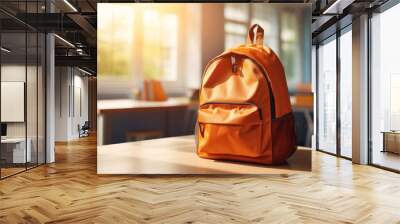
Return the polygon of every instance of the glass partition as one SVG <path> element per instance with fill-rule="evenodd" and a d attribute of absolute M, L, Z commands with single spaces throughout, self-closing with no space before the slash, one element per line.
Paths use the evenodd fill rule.
<path fill-rule="evenodd" d="M 1 122 L 2 126 L 1 149 L 1 154 L 2 168 L 1 172 L 2 178 L 26 170 L 26 162 L 31 162 L 30 142 L 27 146 L 26 103 L 26 93 L 27 87 L 26 83 L 27 73 L 26 59 L 27 61 L 26 34 L 23 30 L 23 32 L 3 32 L 1 35 L 1 45 L 2 49 L 1 64 Z"/>
<path fill-rule="evenodd" d="M 45 50 L 45 35 L 34 28 L 10 16 L 0 12 L 0 45 L 1 49 L 0 66 L 0 88 L 1 92 L 0 103 L 1 138 L 0 151 L 0 178 L 4 178 L 37 166 L 45 162 L 45 59 L 46 55 Z M 33 13 L 42 12 L 43 8 L 38 5 L 40 1 L 25 2 L 20 1 L 17 8 L 14 7 L 17 13 L 22 13 L 26 12 Z M 16 6 L 11 3 L 1 2 L 0 6 Z"/>
<path fill-rule="evenodd" d="M 317 101 L 318 115 L 318 137 L 317 141 L 318 143 L 317 148 L 323 151 L 336 154 L 337 143 L 336 138 L 337 129 L 336 128 L 336 97 L 337 93 L 336 86 L 337 73 L 336 68 L 336 36 L 333 36 L 319 45 L 318 50 L 318 88 L 317 92 L 318 96 Z"/>
<path fill-rule="evenodd" d="M 371 44 L 371 53 L 372 64 L 371 78 L 370 119 L 371 123 L 370 135 L 372 143 L 371 147 L 371 162 L 376 165 L 396 170 L 400 170 L 400 102 L 399 98 L 400 92 L 400 64 L 398 58 L 398 52 L 400 52 L 400 45 L 397 43 L 400 38 L 400 33 L 393 27 L 397 27 L 400 20 L 400 3 L 387 10 L 379 14 L 375 14 L 371 19 L 371 27 L 372 31 Z"/>
<path fill-rule="evenodd" d="M 352 158 L 352 35 L 351 26 L 350 26 L 344 30 L 340 37 L 340 97 L 340 150 L 341 156 Z"/>
<path fill-rule="evenodd" d="M 27 117 L 27 151 L 30 151 L 29 155 L 30 157 L 27 163 L 27 167 L 29 168 L 37 165 L 37 161 L 38 153 L 37 155 L 38 143 L 37 139 L 38 125 L 38 113 L 37 109 L 38 101 L 37 103 L 38 94 L 38 90 L 37 86 L 38 82 L 38 69 L 37 64 L 38 60 L 37 53 L 37 45 L 38 37 L 36 32 L 27 31 L 27 36 L 27 85 L 26 105 Z"/>

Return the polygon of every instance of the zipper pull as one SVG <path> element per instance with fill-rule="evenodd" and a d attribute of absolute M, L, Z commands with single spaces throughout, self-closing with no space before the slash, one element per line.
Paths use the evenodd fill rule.
<path fill-rule="evenodd" d="M 236 73 L 237 69 L 236 60 L 234 56 L 231 56 L 232 71 L 234 73 Z"/>
<path fill-rule="evenodd" d="M 205 128 L 203 124 L 202 123 L 198 123 L 199 127 L 199 130 L 202 138 L 203 137 L 204 139 L 204 133 L 205 129 L 204 131 Z"/>

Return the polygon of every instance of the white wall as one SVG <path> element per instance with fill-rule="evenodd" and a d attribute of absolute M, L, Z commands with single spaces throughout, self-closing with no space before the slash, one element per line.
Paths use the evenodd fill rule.
<path fill-rule="evenodd" d="M 29 141 L 33 163 L 38 158 L 40 163 L 44 162 L 45 145 L 44 138 L 45 131 L 44 130 L 45 123 L 43 109 L 44 111 L 44 84 L 43 80 L 44 76 L 41 66 L 31 65 L 26 66 L 23 64 L 14 63 L 12 64 L 3 64 L 1 67 L 1 82 L 23 82 L 26 86 L 26 101 L 22 107 L 19 112 L 25 114 L 26 111 L 26 120 L 24 119 L 20 122 L 6 122 L 7 126 L 7 137 L 12 138 L 24 138 L 26 135 Z M 2 107 L 1 111 L 14 112 L 6 110 L 13 110 L 12 108 Z M 25 89 L 22 89 L 20 93 L 21 94 L 25 94 Z M 2 95 L 2 98 L 7 96 Z"/>
<path fill-rule="evenodd" d="M 75 68 L 69 67 L 56 67 L 56 80 L 55 87 L 56 85 L 55 98 L 55 141 L 68 141 L 79 138 L 78 125 L 83 125 L 88 119 L 88 78 L 81 72 Z"/>
<path fill-rule="evenodd" d="M 68 90 L 70 82 L 69 69 L 66 67 L 56 67 L 55 70 L 55 141 L 68 141 L 68 131 L 69 103 L 69 99 Z"/>
<path fill-rule="evenodd" d="M 25 82 L 7 82 L 1 81 L 1 108 L 5 108 L 1 110 L 1 122 L 24 122 L 24 111 L 25 104 L 24 106 L 25 98 Z M 36 109 L 36 104 L 35 107 Z"/>

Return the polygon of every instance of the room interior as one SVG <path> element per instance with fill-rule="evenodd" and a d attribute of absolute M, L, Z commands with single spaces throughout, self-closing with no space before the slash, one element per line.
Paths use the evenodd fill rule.
<path fill-rule="evenodd" d="M 399 67 L 397 59 L 399 32 L 395 29 L 400 13 L 400 4 L 395 0 L 362 1 L 344 0 L 295 0 L 296 4 L 306 5 L 312 11 L 311 18 L 299 18 L 290 1 L 269 2 L 259 7 L 225 2 L 215 5 L 195 3 L 186 8 L 168 5 L 165 10 L 150 10 L 146 13 L 134 13 L 130 7 L 111 8 L 103 15 L 100 3 L 122 3 L 117 0 L 34 0 L 2 0 L 0 4 L 0 107 L 1 113 L 0 176 L 0 223 L 79 223 L 84 222 L 107 223 L 121 222 L 138 223 L 253 223 L 398 223 L 400 203 L 396 198 L 400 197 L 399 106 L 396 96 L 399 91 Z M 292 106 L 295 113 L 298 153 L 282 166 L 262 166 L 238 162 L 206 160 L 196 156 L 193 132 L 198 104 L 196 100 L 203 68 L 210 59 L 225 49 L 244 41 L 248 26 L 254 22 L 262 24 L 266 33 L 266 42 L 284 59 Z M 309 35 L 308 51 L 299 52 L 295 49 Z M 299 64 L 292 58 L 311 57 L 310 63 Z M 276 15 L 269 5 L 287 5 Z M 106 29 L 115 38 L 104 39 L 100 31 Z M 129 39 L 133 50 L 116 42 Z M 292 24 L 301 24 L 309 19 L 308 30 Z M 152 159 L 153 163 L 142 163 L 142 155 Z M 144 48 L 150 48 L 156 57 L 142 52 Z M 206 22 L 218 28 L 209 32 Z M 183 165 L 188 172 L 176 175 Z M 153 28 L 142 33 L 144 24 Z M 180 154 L 164 153 L 172 148 Z M 216 17 L 204 15 L 204 11 L 214 13 Z M 114 76 L 106 73 L 116 68 Z M 108 49 L 103 47 L 110 44 L 114 47 Z M 198 161 L 204 167 L 199 170 Z M 125 26 L 135 29 L 120 29 Z"/>
<path fill-rule="evenodd" d="M 257 23 L 266 26 L 265 43 L 283 58 L 283 62 L 288 64 L 286 68 L 287 78 L 295 113 L 299 146 L 311 146 L 311 138 L 313 126 L 313 115 L 311 85 L 311 64 L 301 62 L 295 58 L 307 57 L 311 52 L 307 51 L 309 43 L 305 32 L 311 28 L 304 23 L 310 8 L 299 5 L 276 5 L 272 7 L 254 4 L 192 4 L 148 5 L 103 4 L 98 6 L 99 19 L 98 24 L 98 61 L 99 59 L 98 98 L 99 123 L 98 130 L 98 145 L 105 145 L 140 140 L 193 134 L 195 125 L 198 93 L 203 69 L 211 59 L 225 50 L 243 43 L 246 37 L 248 24 Z M 140 93 L 144 91 L 144 80 L 160 80 L 168 100 L 164 102 L 146 102 L 141 99 Z M 161 22 L 160 18 L 165 18 L 165 22 Z M 280 26 L 280 33 L 276 32 Z M 131 49 L 125 46 L 132 45 Z M 145 53 L 150 51 L 152 55 Z M 162 60 L 163 54 L 166 60 Z"/>
<path fill-rule="evenodd" d="M 54 160 L 54 154 L 48 148 L 54 147 L 54 142 L 63 144 L 86 136 L 96 128 L 96 104 L 93 99 L 96 99 L 96 79 L 90 71 L 92 71 L 82 66 L 71 67 L 60 62 L 49 67 L 48 41 L 43 30 L 25 23 L 26 16 L 22 20 L 17 18 L 20 14 L 13 16 L 12 12 L 45 13 L 44 7 L 38 7 L 44 2 L 6 1 L 1 3 L 2 8 L 1 15 L 2 22 L 0 39 L 1 47 L 1 88 L 1 131 L 0 160 L 0 179 L 6 178 Z M 53 40 L 58 54 L 67 50 L 70 43 L 60 36 L 56 35 Z M 58 74 L 54 79 L 54 98 L 47 97 L 49 85 L 47 81 L 48 75 L 51 70 Z M 48 132 L 49 118 L 54 115 L 54 137 L 49 139 Z M 51 103 L 50 99 L 54 100 L 54 110 L 48 114 Z M 36 22 L 41 19 L 30 20 Z"/>
<path fill-rule="evenodd" d="M 133 149 L 134 145 L 125 145 L 120 143 L 194 134 L 198 107 L 199 88 L 203 71 L 208 62 L 225 50 L 244 43 L 247 35 L 247 28 L 250 24 L 259 23 L 265 27 L 265 44 L 270 47 L 281 57 L 286 69 L 286 76 L 292 97 L 294 115 L 297 119 L 298 146 L 311 146 L 311 136 L 313 125 L 311 82 L 311 61 L 302 61 L 301 58 L 309 58 L 311 53 L 309 49 L 311 35 L 303 32 L 311 29 L 310 24 L 304 22 L 311 19 L 311 7 L 297 4 L 288 5 L 280 4 L 269 5 L 259 4 L 143 4 L 139 5 L 129 4 L 111 4 L 98 4 L 98 66 L 98 146 L 98 174 L 105 174 L 186 174 L 198 174 L 203 168 L 209 175 L 221 172 L 229 174 L 229 170 L 216 166 L 211 169 L 211 165 L 200 160 L 192 152 L 196 151 L 193 144 L 188 144 L 187 148 L 161 147 L 170 150 L 153 151 L 147 155 L 147 145 L 139 143 L 142 147 Z M 281 167 L 278 173 L 293 169 L 311 170 L 311 154 L 304 149 L 300 149 L 287 164 L 286 170 Z M 146 80 L 155 80 L 161 83 L 167 99 L 146 99 Z M 264 173 L 274 172 L 261 169 L 257 171 L 256 166 L 242 166 L 244 171 Z M 153 153 L 164 155 L 165 160 L 154 161 Z M 113 149 L 102 145 L 119 144 Z M 167 170 L 168 164 L 175 164 L 172 170 Z M 231 168 L 235 174 L 238 168 Z M 187 158 L 188 152 L 194 155 Z M 129 165 L 137 163 L 142 165 Z"/>
<path fill-rule="evenodd" d="M 7 47 L 6 50 L 2 50 L 1 55 L 1 127 L 1 159 L 0 166 L 2 178 L 12 175 L 37 166 L 45 162 L 45 150 L 44 146 L 45 142 L 44 135 L 45 122 L 44 111 L 44 83 L 45 79 L 43 70 L 44 64 L 44 35 L 32 30 L 28 30 L 23 33 L 17 31 L 5 32 L 1 34 L 1 43 Z"/>

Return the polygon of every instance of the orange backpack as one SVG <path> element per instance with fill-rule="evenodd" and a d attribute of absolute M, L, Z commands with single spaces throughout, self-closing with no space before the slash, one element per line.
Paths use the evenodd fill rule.
<path fill-rule="evenodd" d="M 259 25 L 255 24 L 250 27 L 246 44 L 228 50 L 210 61 L 206 67 L 203 75 L 200 93 L 198 117 L 198 121 L 196 129 L 197 153 L 201 158 L 232 160 L 268 164 L 277 164 L 285 162 L 296 150 L 296 142 L 294 122 L 283 65 L 277 56 L 270 48 L 263 46 L 264 31 Z M 254 44 L 254 33 L 256 34 Z"/>

